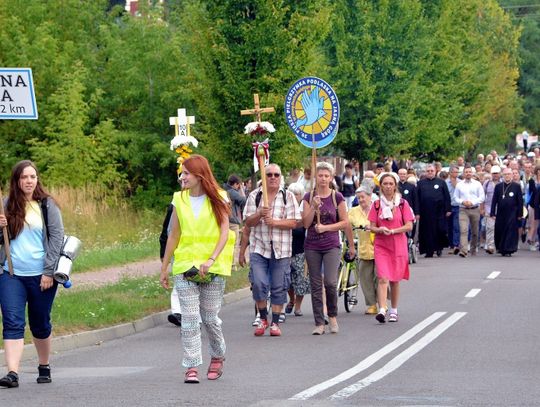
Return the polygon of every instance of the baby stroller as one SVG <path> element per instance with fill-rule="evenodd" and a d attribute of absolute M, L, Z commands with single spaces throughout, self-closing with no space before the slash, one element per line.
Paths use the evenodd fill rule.
<path fill-rule="evenodd" d="M 417 263 L 419 252 L 417 245 L 414 240 L 415 233 L 416 229 L 416 222 L 413 222 L 413 227 L 411 231 L 406 233 L 407 234 L 408 256 L 409 260 L 409 264 Z"/>

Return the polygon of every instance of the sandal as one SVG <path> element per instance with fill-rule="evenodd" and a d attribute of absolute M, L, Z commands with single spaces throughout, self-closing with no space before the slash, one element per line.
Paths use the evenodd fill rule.
<path fill-rule="evenodd" d="M 285 313 L 289 314 L 292 312 L 294 305 L 295 304 L 289 303 L 288 303 L 285 309 Z"/>
<path fill-rule="evenodd" d="M 207 376 L 208 380 L 216 380 L 222 376 L 223 370 L 223 362 L 226 358 L 211 358 L 211 361 L 208 369 Z"/>
<path fill-rule="evenodd" d="M 197 368 L 193 367 L 192 368 L 188 368 L 185 374 L 184 383 L 197 384 L 199 383 Z"/>
<path fill-rule="evenodd" d="M 50 365 L 41 365 L 41 363 L 38 367 L 38 374 L 37 383 L 41 384 L 44 383 L 50 383 L 52 382 Z"/>
<path fill-rule="evenodd" d="M 0 385 L 1 387 L 14 388 L 19 386 L 18 379 L 18 375 L 15 371 L 10 371 L 7 375 L 0 379 Z"/>
<path fill-rule="evenodd" d="M 294 313 L 295 316 L 303 316 L 303 312 L 300 310 L 295 310 Z"/>

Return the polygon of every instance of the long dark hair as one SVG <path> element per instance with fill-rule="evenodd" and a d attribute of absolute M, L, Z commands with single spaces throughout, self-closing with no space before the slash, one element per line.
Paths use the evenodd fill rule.
<path fill-rule="evenodd" d="M 22 160 L 13 167 L 10 181 L 9 196 L 6 208 L 6 212 L 8 216 L 9 228 L 11 239 L 15 239 L 23 229 L 26 215 L 26 198 L 19 186 L 19 181 L 23 172 L 27 167 L 31 167 L 35 170 L 38 177 L 36 187 L 33 193 L 32 199 L 38 201 L 50 196 L 41 183 L 39 177 L 39 173 L 35 164 L 29 160 Z"/>
<path fill-rule="evenodd" d="M 181 164 L 192 174 L 200 179 L 202 188 L 204 192 L 208 197 L 210 201 L 214 215 L 216 219 L 218 226 L 227 218 L 230 213 L 230 209 L 229 205 L 220 194 L 221 189 L 216 180 L 211 170 L 207 159 L 201 155 L 193 154 Z"/>

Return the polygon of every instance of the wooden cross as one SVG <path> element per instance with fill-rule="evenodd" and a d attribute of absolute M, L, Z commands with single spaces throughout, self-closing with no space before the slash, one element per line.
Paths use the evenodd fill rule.
<path fill-rule="evenodd" d="M 261 114 L 264 113 L 270 113 L 275 112 L 275 111 L 274 107 L 260 108 L 259 100 L 259 96 L 258 94 L 254 94 L 254 105 L 255 105 L 254 109 L 251 109 L 241 110 L 241 115 L 256 115 L 257 122 L 261 123 Z"/>
<path fill-rule="evenodd" d="M 186 116 L 186 109 L 178 109 L 178 115 L 175 117 L 169 117 L 170 125 L 175 125 L 175 136 L 190 136 L 190 125 L 195 123 L 195 116 Z"/>

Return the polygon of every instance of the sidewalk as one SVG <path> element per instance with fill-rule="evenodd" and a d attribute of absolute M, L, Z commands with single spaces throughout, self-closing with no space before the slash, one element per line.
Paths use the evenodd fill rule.
<path fill-rule="evenodd" d="M 160 272 L 161 264 L 160 260 L 156 259 L 141 261 L 124 265 L 111 267 L 97 271 L 81 273 L 75 273 L 70 276 L 73 284 L 72 289 L 83 288 L 88 288 L 94 286 L 99 286 L 118 282 L 124 277 L 140 277 L 152 275 L 156 275 Z"/>
<path fill-rule="evenodd" d="M 171 311 L 163 311 L 132 322 L 91 331 L 82 332 L 58 337 L 54 337 L 53 330 L 52 349 L 52 354 L 89 346 L 99 346 L 103 342 L 124 337 L 167 323 L 167 316 Z M 88 288 L 117 282 L 124 277 L 138 277 L 152 275 L 158 275 L 162 263 L 158 260 L 147 260 L 109 268 L 93 272 L 76 273 L 71 276 L 73 284 L 71 290 L 81 288 Z M 244 288 L 224 295 L 223 306 L 248 297 L 250 293 L 250 288 Z M 23 361 L 38 358 L 33 344 L 29 344 L 24 346 Z M 0 366 L 5 366 L 5 361 L 3 355 L 4 351 L 0 349 Z"/>

